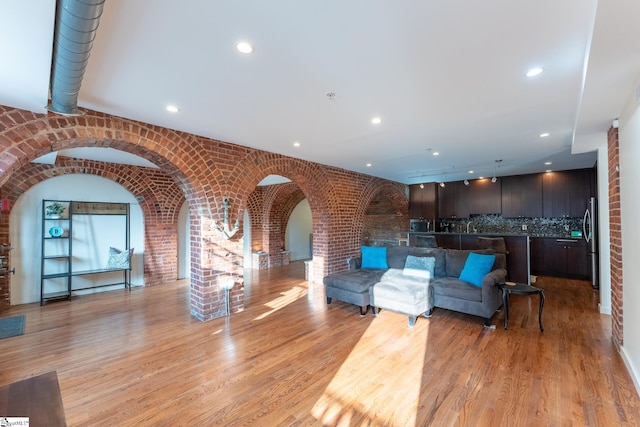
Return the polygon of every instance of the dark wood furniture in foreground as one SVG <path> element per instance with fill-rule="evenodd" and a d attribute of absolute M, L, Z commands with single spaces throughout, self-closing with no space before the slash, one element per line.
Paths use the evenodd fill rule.
<path fill-rule="evenodd" d="M 515 283 L 506 283 L 498 285 L 502 292 L 503 304 L 505 313 L 504 314 L 504 329 L 508 329 L 509 311 L 509 305 L 510 295 L 512 294 L 529 296 L 535 294 L 539 294 L 539 311 L 538 316 L 540 332 L 544 331 L 542 323 L 542 315 L 545 299 L 544 293 L 542 289 L 530 285 Z"/>
<path fill-rule="evenodd" d="M 0 417 L 28 417 L 30 427 L 62 427 L 67 426 L 56 372 L 48 372 L 40 375 L 6 385 L 0 387 Z"/>

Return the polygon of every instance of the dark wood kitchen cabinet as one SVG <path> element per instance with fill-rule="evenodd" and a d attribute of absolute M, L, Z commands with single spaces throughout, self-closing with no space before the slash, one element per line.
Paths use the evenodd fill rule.
<path fill-rule="evenodd" d="M 533 274 L 582 279 L 588 279 L 590 274 L 589 267 L 589 259 L 587 253 L 587 245 L 585 241 L 580 239 L 560 238 L 531 238 L 531 270 Z"/>
<path fill-rule="evenodd" d="M 544 238 L 536 237 L 530 237 L 530 265 L 531 273 L 535 275 L 539 275 L 543 274 L 544 270 Z"/>
<path fill-rule="evenodd" d="M 437 183 L 426 183 L 421 185 L 424 187 L 420 189 L 420 184 L 410 185 L 409 190 L 409 214 L 411 219 L 434 219 L 438 218 L 437 205 Z"/>
<path fill-rule="evenodd" d="M 543 208 L 542 185 L 543 178 L 542 174 L 529 174 L 525 175 L 507 176 L 502 178 L 502 192 L 501 196 L 502 204 L 502 216 L 509 218 L 534 218 L 543 216 Z"/>
<path fill-rule="evenodd" d="M 543 217 L 581 217 L 586 210 L 588 198 L 594 193 L 592 187 L 594 171 L 590 169 L 581 169 L 565 171 L 551 172 L 543 174 Z"/>
<path fill-rule="evenodd" d="M 469 187 L 465 185 L 462 181 L 447 182 L 444 187 L 438 186 L 438 218 L 469 218 Z"/>
<path fill-rule="evenodd" d="M 495 183 L 488 178 L 469 181 L 468 191 L 469 203 L 469 214 L 500 214 L 502 210 L 501 189 L 501 185 L 502 179 L 498 177 Z"/>

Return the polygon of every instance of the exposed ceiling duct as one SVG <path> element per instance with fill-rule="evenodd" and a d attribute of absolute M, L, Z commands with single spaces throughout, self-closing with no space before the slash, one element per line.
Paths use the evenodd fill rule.
<path fill-rule="evenodd" d="M 88 61 L 105 0 L 58 0 L 57 5 L 50 88 L 51 102 L 46 108 L 50 111 L 65 115 L 81 115 L 82 113 L 77 106 L 78 95 Z"/>

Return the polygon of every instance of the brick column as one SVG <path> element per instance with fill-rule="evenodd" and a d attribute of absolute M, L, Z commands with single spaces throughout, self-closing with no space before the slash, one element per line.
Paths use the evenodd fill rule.
<path fill-rule="evenodd" d="M 619 351 L 623 343 L 623 275 L 622 252 L 621 217 L 620 206 L 620 183 L 618 166 L 619 164 L 619 148 L 618 129 L 611 127 L 608 132 L 608 171 L 609 177 L 608 206 L 610 218 L 610 245 L 611 255 L 610 259 L 611 279 L 612 330 L 612 338 Z"/>

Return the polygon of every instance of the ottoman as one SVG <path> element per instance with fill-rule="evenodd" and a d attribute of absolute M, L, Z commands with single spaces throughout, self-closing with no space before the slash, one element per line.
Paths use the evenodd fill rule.
<path fill-rule="evenodd" d="M 427 278 L 404 275 L 403 270 L 397 269 L 389 269 L 381 278 L 379 282 L 370 287 L 370 304 L 372 308 L 372 313 L 376 316 L 380 308 L 403 314 L 408 315 L 408 323 L 410 327 L 414 326 L 417 316 L 423 314 L 428 317 L 433 309 L 434 293 Z"/>

